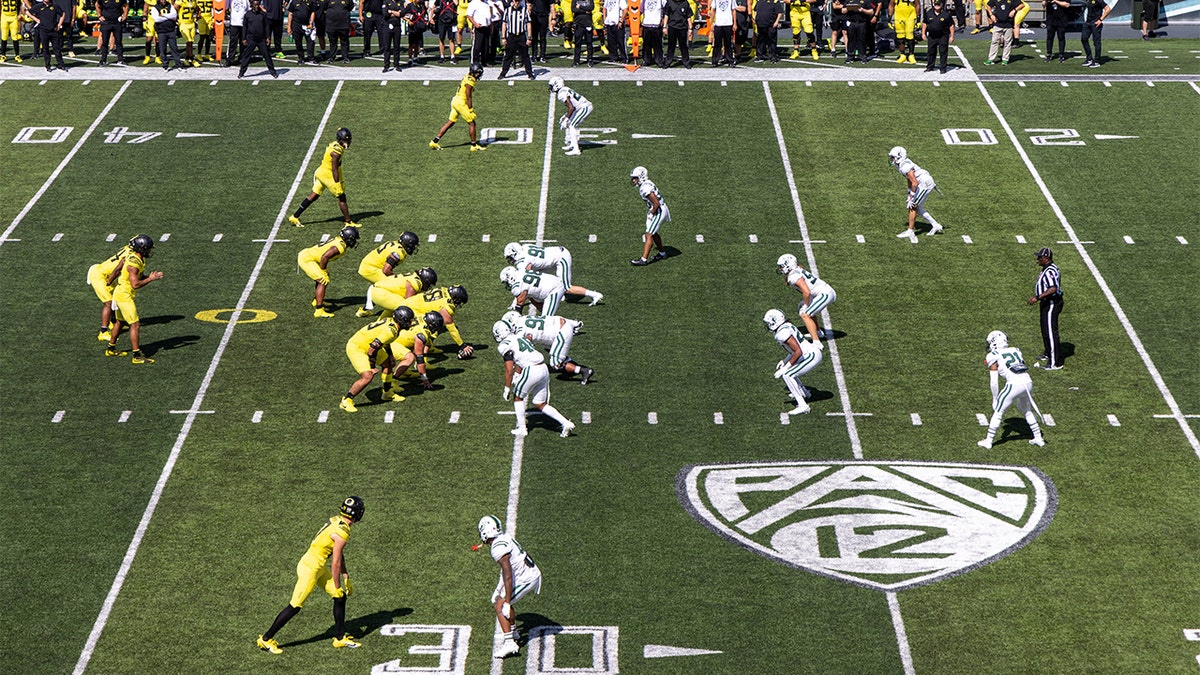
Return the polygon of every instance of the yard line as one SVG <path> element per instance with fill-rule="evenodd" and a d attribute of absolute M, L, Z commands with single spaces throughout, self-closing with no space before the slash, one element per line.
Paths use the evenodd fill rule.
<path fill-rule="evenodd" d="M 5 231 L 0 236 L 0 245 L 7 241 L 12 233 L 28 213 L 50 187 L 59 175 L 119 100 L 130 85 L 132 81 L 126 81 L 80 138 L 75 145 L 20 212 Z"/>
<path fill-rule="evenodd" d="M 299 186 L 307 174 L 307 167 L 322 138 L 326 126 L 342 87 L 339 81 L 326 108 L 301 165 L 278 214 L 269 238 L 265 243 L 212 358 L 153 491 L 115 578 L 74 669 L 75 675 L 80 675 L 86 670 L 117 598 L 122 588 L 182 448 L 196 419 L 221 359 L 230 341 L 232 333 L 262 270 L 277 233 Z"/>
<path fill-rule="evenodd" d="M 819 276 L 811 241 L 798 193 L 794 176 L 778 116 L 771 92 L 769 82 L 764 81 L 763 86 L 766 99 L 771 116 L 791 197 L 805 249 L 808 267 L 813 274 Z M 836 341 L 830 339 L 826 344 L 828 348 L 838 387 L 854 458 L 863 459 L 862 448 L 851 406 Z M 828 307 L 822 311 L 822 319 L 825 325 L 832 330 Z"/>
<path fill-rule="evenodd" d="M 892 618 L 898 644 L 900 645 L 900 656 L 905 675 L 915 675 L 913 663 L 906 632 L 900 610 L 897 593 L 889 591 L 885 593 L 890 613 Z"/>
<path fill-rule="evenodd" d="M 1054 198 L 1005 118 L 990 96 L 982 82 L 977 82 L 980 92 L 1001 125 L 1071 241 L 1076 251 L 1091 273 L 1110 305 L 1151 377 L 1196 456 L 1200 459 L 1200 441 L 1185 418 L 1179 405 L 1170 391 L 1135 330 L 1115 296 Z"/>

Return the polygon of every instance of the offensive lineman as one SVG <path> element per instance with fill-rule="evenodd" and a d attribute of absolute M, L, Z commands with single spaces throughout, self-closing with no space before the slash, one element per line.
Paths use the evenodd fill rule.
<path fill-rule="evenodd" d="M 294 227 L 304 227 L 299 217 L 327 189 L 336 197 L 344 220 L 344 225 L 348 227 L 358 227 L 357 223 L 353 222 L 348 209 L 342 166 L 343 159 L 352 141 L 351 131 L 344 127 L 337 130 L 335 140 L 328 145 L 323 155 L 321 164 L 314 174 L 314 182 L 310 193 L 288 220 Z"/>
<path fill-rule="evenodd" d="M 502 320 L 510 326 L 514 332 L 524 337 L 531 342 L 547 349 L 550 357 L 549 369 L 553 371 L 581 375 L 580 385 L 587 385 L 595 370 L 572 360 L 569 355 L 570 346 L 574 336 L 582 329 L 583 322 L 553 315 L 540 317 L 524 316 L 514 310 L 504 313 Z"/>
<path fill-rule="evenodd" d="M 976 443 L 982 448 L 991 449 L 1005 411 L 1014 403 L 1022 413 L 1033 434 L 1030 444 L 1041 447 L 1046 444 L 1034 413 L 1040 416 L 1040 412 L 1032 398 L 1032 381 L 1020 350 L 1009 346 L 1006 334 L 997 330 L 988 334 L 985 345 L 988 351 L 985 360 L 989 373 L 993 404 L 993 413 L 989 421 L 986 438 Z M 999 389 L 998 380 L 1000 375 L 1005 377 L 1004 389 Z"/>
<path fill-rule="evenodd" d="M 535 306 L 540 316 L 554 315 L 566 292 L 566 288 L 558 277 L 552 275 L 530 270 L 521 272 L 516 267 L 508 266 L 501 271 L 500 278 L 501 282 L 515 297 L 509 308 L 520 312 L 527 302 Z"/>
<path fill-rule="evenodd" d="M 349 573 L 345 563 L 344 548 L 349 539 L 351 526 L 362 519 L 365 512 L 365 503 L 359 496 L 349 496 L 341 505 L 339 514 L 330 518 L 313 539 L 308 550 L 297 564 L 297 579 L 290 602 L 277 616 L 267 632 L 259 636 L 256 643 L 259 648 L 274 654 L 281 654 L 282 650 L 274 639 L 274 635 L 293 617 L 300 611 L 304 602 L 314 589 L 319 585 L 333 598 L 333 613 L 335 629 L 332 644 L 334 648 L 357 648 L 362 644 L 344 631 L 344 623 L 346 599 L 352 594 Z M 332 558 L 330 569 L 325 568 L 325 560 Z"/>
<path fill-rule="evenodd" d="M 667 257 L 659 232 L 661 225 L 671 221 L 670 211 L 656 185 L 648 179 L 648 173 L 645 167 L 637 166 L 630 172 L 631 184 L 637 188 L 642 199 L 646 202 L 648 209 L 645 224 L 645 232 L 643 236 L 644 248 L 642 258 L 631 260 L 631 264 L 635 266 L 644 266 L 651 262 L 661 260 Z M 652 259 L 648 258 L 652 241 L 658 250 Z"/>
<path fill-rule="evenodd" d="M 773 376 L 777 379 L 782 379 L 797 405 L 794 409 L 788 411 L 787 415 L 806 414 L 811 409 L 806 400 L 810 393 L 800 380 L 800 376 L 807 373 L 821 363 L 823 347 L 820 342 L 811 342 L 800 339 L 799 331 L 793 323 L 787 321 L 783 313 L 778 308 L 766 311 L 763 321 L 778 343 L 788 351 L 788 356 L 778 363 Z"/>
<path fill-rule="evenodd" d="M 787 286 L 793 288 L 802 294 L 803 302 L 798 305 L 799 314 L 812 341 L 816 342 L 822 338 L 829 339 L 832 331 L 823 331 L 817 327 L 814 317 L 837 299 L 835 290 L 826 282 L 820 279 L 811 272 L 799 266 L 796 257 L 792 254 L 783 254 L 777 261 L 777 272 L 785 276 Z"/>
<path fill-rule="evenodd" d="M 400 402 L 405 399 L 395 389 L 391 371 L 396 365 L 389 345 L 398 338 L 401 332 L 410 328 L 415 321 L 415 316 L 409 308 L 398 308 L 390 314 L 359 329 L 346 343 L 345 353 L 359 376 L 342 399 L 339 407 L 346 412 L 358 412 L 352 400 L 369 385 L 375 374 L 382 371 L 383 390 L 382 397 L 384 401 Z"/>
<path fill-rule="evenodd" d="M 330 277 L 328 271 L 328 264 L 343 254 L 349 248 L 354 248 L 359 240 L 358 227 L 348 226 L 342 229 L 337 236 L 323 243 L 301 250 L 297 257 L 297 264 L 315 284 L 315 296 L 312 302 L 315 318 L 328 318 L 334 315 L 325 310 L 323 304 Z"/>
<path fill-rule="evenodd" d="M 572 284 L 572 266 L 573 260 L 569 250 L 560 246 L 538 246 L 534 244 L 522 245 L 516 242 L 510 242 L 503 248 L 506 260 L 520 271 L 552 272 L 562 281 L 567 295 L 585 296 L 591 299 L 591 306 L 598 304 L 603 298 L 603 294 Z"/>
<path fill-rule="evenodd" d="M 907 196 L 906 205 L 908 212 L 908 228 L 898 234 L 897 238 L 909 238 L 915 240 L 915 218 L 920 214 L 931 226 L 927 236 L 942 232 L 943 228 L 923 206 L 932 191 L 936 190 L 936 185 L 929 172 L 920 167 L 907 157 L 906 150 L 900 146 L 895 146 L 889 152 L 889 164 L 894 165 L 907 182 Z"/>
<path fill-rule="evenodd" d="M 531 558 L 511 535 L 502 533 L 501 521 L 496 517 L 490 515 L 481 518 L 478 524 L 478 530 L 481 541 L 489 545 L 490 554 L 500 567 L 499 580 L 491 598 L 504 640 L 494 654 L 494 658 L 503 658 L 518 654 L 519 647 L 515 640 L 515 634 L 512 605 L 531 591 L 540 595 L 542 576 L 540 570 Z"/>
<path fill-rule="evenodd" d="M 527 402 L 561 424 L 561 437 L 566 438 L 576 426 L 549 403 L 549 373 L 543 356 L 529 340 L 514 333 L 508 323 L 502 320 L 493 324 L 493 336 L 498 344 L 498 350 L 504 359 L 505 369 L 503 400 L 513 399 L 517 426 L 510 432 L 516 436 L 526 436 L 528 432 L 525 415 Z"/>
<path fill-rule="evenodd" d="M 562 78 L 555 75 L 548 82 L 549 90 L 554 93 L 558 101 L 564 103 L 566 111 L 559 121 L 559 125 L 565 134 L 565 143 L 563 149 L 566 155 L 575 156 L 582 154 L 579 147 L 579 125 L 593 112 L 593 107 L 590 101 L 572 89 L 566 86 Z"/>
<path fill-rule="evenodd" d="M 406 299 L 418 295 L 426 289 L 433 288 L 437 282 L 437 272 L 432 268 L 426 267 L 409 274 L 386 277 L 368 288 L 367 295 L 367 305 L 377 305 L 387 311 L 391 311 L 402 305 Z M 372 312 L 365 312 L 361 309 L 355 314 L 361 318 L 370 316 Z"/>
<path fill-rule="evenodd" d="M 461 360 L 469 358 L 473 355 L 474 349 L 472 345 L 464 343 L 453 317 L 458 308 L 467 303 L 468 295 L 464 287 L 460 285 L 436 288 L 430 287 L 425 292 L 408 297 L 400 304 L 412 309 L 417 315 L 425 316 L 431 311 L 440 314 L 443 319 L 444 328 L 451 336 L 458 348 L 457 357 Z M 441 350 L 431 345 L 428 351 L 441 354 Z"/>
<path fill-rule="evenodd" d="M 407 231 L 400 235 L 399 239 L 383 243 L 365 255 L 359 265 L 358 273 L 371 284 L 377 283 L 392 275 L 395 271 L 396 266 L 403 262 L 407 256 L 416 252 L 419 246 L 419 239 L 415 233 Z M 358 310 L 357 315 L 361 318 L 373 314 L 373 305 L 368 288 L 367 298 L 364 307 Z"/>

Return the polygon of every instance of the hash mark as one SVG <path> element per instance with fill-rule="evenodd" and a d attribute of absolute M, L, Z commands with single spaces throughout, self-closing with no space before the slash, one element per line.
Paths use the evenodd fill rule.
<path fill-rule="evenodd" d="M 589 243 L 594 243 L 598 240 L 595 234 L 590 234 L 589 233 L 588 238 Z"/>
<path fill-rule="evenodd" d="M 319 413 L 317 420 L 318 423 L 323 423 L 327 422 L 329 414 L 329 410 L 324 410 Z"/>
<path fill-rule="evenodd" d="M 1189 243 L 1188 242 L 1184 237 L 1180 236 L 1176 236 L 1177 241 L 1182 245 L 1186 245 Z"/>
<path fill-rule="evenodd" d="M 750 243 L 758 243 L 758 238 L 756 234 L 751 234 L 750 233 L 749 238 Z"/>
<path fill-rule="evenodd" d="M 1126 234 L 1123 238 L 1126 244 L 1134 244 L 1134 242 L 1131 236 L 1127 235 Z"/>
<path fill-rule="evenodd" d="M 977 421 L 980 426 L 988 426 L 988 419 L 983 414 L 977 413 L 976 418 L 977 416 Z"/>
<path fill-rule="evenodd" d="M 258 410 L 253 413 L 251 420 L 252 423 L 257 424 L 261 422 L 263 415 L 263 410 Z"/>
<path fill-rule="evenodd" d="M 165 242 L 169 240 L 170 234 L 168 233 L 163 233 L 160 238 L 159 242 Z"/>
<path fill-rule="evenodd" d="M 1027 242 L 1024 236 L 1022 235 L 1016 235 L 1016 240 L 1018 244 L 1026 244 Z"/>
<path fill-rule="evenodd" d="M 389 424 L 393 423 L 395 411 L 391 410 L 385 411 L 384 420 L 384 424 Z"/>
<path fill-rule="evenodd" d="M 1115 414 L 1108 414 L 1107 419 L 1110 425 L 1114 427 L 1118 427 L 1122 425 Z"/>
<path fill-rule="evenodd" d="M 457 424 L 460 419 L 460 411 L 452 411 L 449 420 L 449 424 Z"/>
<path fill-rule="evenodd" d="M 1044 424 L 1048 427 L 1052 427 L 1056 426 L 1055 420 L 1051 414 L 1047 413 L 1042 415 Z"/>
<path fill-rule="evenodd" d="M 57 242 L 61 240 L 63 236 L 63 233 L 56 233 L 52 238 L 52 242 Z"/>
<path fill-rule="evenodd" d="M 431 243 L 435 242 L 437 238 L 437 234 L 435 234 L 431 233 L 428 237 L 428 242 Z"/>
<path fill-rule="evenodd" d="M 790 417 L 787 412 L 780 412 L 780 425 L 790 425 Z"/>
<path fill-rule="evenodd" d="M 658 424 L 658 417 L 656 412 L 649 412 L 647 420 L 649 424 L 654 425 Z"/>
<path fill-rule="evenodd" d="M 701 234 L 697 234 L 695 238 L 697 243 L 704 243 L 704 236 Z"/>
<path fill-rule="evenodd" d="M 223 234 L 219 233 L 215 235 L 212 241 L 215 242 L 213 243 L 219 242 L 223 239 Z"/>
<path fill-rule="evenodd" d="M 482 243 L 486 243 L 490 242 L 490 234 L 483 234 L 482 237 Z"/>
<path fill-rule="evenodd" d="M 118 419 L 118 423 L 123 423 L 127 422 L 131 414 L 131 411 L 125 409 L 120 415 Z"/>
<path fill-rule="evenodd" d="M 111 233 L 106 237 L 106 242 L 110 242 L 114 241 L 116 237 L 116 233 Z"/>
<path fill-rule="evenodd" d="M 966 235 L 962 235 L 962 239 L 965 244 L 972 244 L 973 242 L 970 236 Z"/>
<path fill-rule="evenodd" d="M 863 235 L 859 234 L 860 235 L 855 235 L 855 236 L 857 243 L 865 243 L 865 238 Z"/>
<path fill-rule="evenodd" d="M 384 234 L 380 233 L 375 235 L 374 242 L 377 243 L 381 242 L 383 238 L 383 235 Z"/>
<path fill-rule="evenodd" d="M 581 414 L 581 423 L 586 424 L 591 424 L 591 415 L 590 411 L 582 411 Z"/>
<path fill-rule="evenodd" d="M 719 425 L 724 425 L 723 412 L 715 412 L 713 416 L 713 420 L 714 424 Z"/>
<path fill-rule="evenodd" d="M 911 422 L 913 426 L 922 426 L 923 424 L 921 417 L 918 413 L 911 413 L 910 416 Z"/>
<path fill-rule="evenodd" d="M 53 423 L 60 423 L 65 415 L 66 410 L 59 410 L 53 415 L 52 420 Z"/>

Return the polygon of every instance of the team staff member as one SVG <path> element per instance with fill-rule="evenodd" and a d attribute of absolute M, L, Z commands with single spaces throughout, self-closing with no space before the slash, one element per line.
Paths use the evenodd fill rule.
<path fill-rule="evenodd" d="M 389 346 L 405 330 L 411 327 L 415 320 L 415 316 L 410 308 L 401 307 L 358 330 L 346 343 L 345 352 L 359 378 L 350 387 L 340 404 L 342 410 L 352 413 L 357 412 L 353 399 L 371 383 L 375 374 L 381 371 L 384 386 L 383 397 L 385 401 L 400 402 L 405 398 L 393 389 L 392 370 L 396 365 Z"/>
<path fill-rule="evenodd" d="M 314 20 L 313 4 L 314 0 L 291 0 L 287 6 L 289 30 L 295 46 L 298 64 L 303 65 L 306 61 L 315 62 L 315 47 L 312 37 L 313 24 Z"/>
<path fill-rule="evenodd" d="M 363 57 L 371 57 L 371 42 L 373 34 L 377 33 L 381 50 L 386 54 L 388 42 L 388 29 L 384 12 L 384 0 L 363 0 L 361 5 L 362 13 Z"/>
<path fill-rule="evenodd" d="M 0 63 L 7 61 L 7 47 L 9 39 L 13 42 L 14 52 L 14 59 L 16 63 L 23 63 L 20 53 L 20 42 L 21 38 L 20 19 L 23 12 L 23 5 L 22 0 L 0 0 Z"/>
<path fill-rule="evenodd" d="M 359 239 L 358 227 L 348 226 L 340 231 L 339 235 L 323 243 L 302 250 L 298 253 L 297 264 L 315 283 L 315 296 L 312 302 L 315 318 L 332 318 L 332 313 L 326 311 L 323 306 L 326 290 L 330 282 L 328 264 L 343 254 L 349 248 L 355 247 Z"/>
<path fill-rule="evenodd" d="M 849 64 L 855 60 L 865 63 L 867 59 L 867 36 L 869 23 L 875 13 L 875 4 L 870 0 L 864 0 L 860 3 L 840 0 L 835 0 L 834 10 L 845 16 L 847 23 L 847 49 L 845 63 Z"/>
<path fill-rule="evenodd" d="M 550 14 L 551 4 L 550 0 L 528 0 L 528 6 L 533 34 L 532 43 L 531 58 L 540 63 L 547 63 L 546 51 L 550 20 Z"/>
<path fill-rule="evenodd" d="M 282 49 L 282 38 L 284 22 L 284 0 L 261 0 L 267 20 L 268 34 L 271 40 L 274 58 L 285 58 Z"/>
<path fill-rule="evenodd" d="M 755 42 L 756 62 L 761 62 L 768 60 L 772 63 L 778 63 L 777 38 L 778 27 L 782 17 L 779 3 L 775 0 L 757 0 L 754 9 L 756 36 Z"/>
<path fill-rule="evenodd" d="M 1042 355 L 1038 357 L 1039 361 L 1046 361 L 1045 370 L 1057 370 L 1063 367 L 1065 357 L 1061 348 L 1059 333 L 1059 317 L 1063 304 L 1063 297 L 1059 269 L 1053 262 L 1053 255 L 1051 249 L 1043 247 L 1036 254 L 1037 264 L 1043 268 L 1035 284 L 1035 293 L 1027 300 L 1027 304 L 1040 306 L 1040 325 L 1044 347 Z"/>
<path fill-rule="evenodd" d="M 251 0 L 251 10 L 244 16 L 243 37 L 243 52 L 238 77 L 242 79 L 256 51 L 262 56 L 272 77 L 277 78 L 278 74 L 275 70 L 272 57 L 267 44 L 269 28 L 269 20 L 260 0 Z"/>
<path fill-rule="evenodd" d="M 97 337 L 99 341 L 107 343 L 111 336 L 111 328 L 113 312 L 112 305 L 113 294 L 117 281 L 118 274 L 124 267 L 124 260 L 131 250 L 132 239 L 129 244 L 123 247 L 115 254 L 104 261 L 93 265 L 89 268 L 87 276 L 88 282 L 98 297 L 102 304 L 100 329 Z"/>
<path fill-rule="evenodd" d="M 503 37 L 504 55 L 502 60 L 501 71 L 497 79 L 503 79 L 516 58 L 520 57 L 520 62 L 530 80 L 535 79 L 529 52 L 529 47 L 533 42 L 533 30 L 529 12 L 521 0 L 512 0 L 503 15 Z"/>
<path fill-rule="evenodd" d="M 986 8 L 992 24 L 991 33 L 991 40 L 988 56 L 983 65 L 993 65 L 996 61 L 997 53 L 1000 52 L 1003 65 L 1008 66 L 1011 51 L 1014 41 L 1014 17 L 1026 4 L 1021 0 L 989 0 Z"/>
<path fill-rule="evenodd" d="M 383 13 L 386 19 L 384 29 L 387 39 L 383 39 L 385 35 L 381 34 L 382 55 L 384 62 L 382 72 L 389 72 L 394 65 L 397 72 L 400 68 L 401 53 L 403 52 L 402 41 L 403 33 L 402 29 L 405 4 L 405 0 L 385 0 L 383 4 Z"/>
<path fill-rule="evenodd" d="M 94 5 L 99 18 L 99 28 L 101 44 L 99 66 L 106 66 L 108 62 L 108 56 L 110 49 L 110 40 L 115 44 L 116 62 L 120 64 L 124 63 L 122 39 L 125 21 L 128 13 L 128 5 L 127 0 L 97 0 Z M 0 0 L 1 5 L 10 0 Z"/>
<path fill-rule="evenodd" d="M 350 227 L 358 227 L 349 214 L 342 168 L 344 157 L 352 141 L 351 131 L 344 127 L 337 130 L 334 141 L 329 144 L 324 153 L 321 164 L 314 174 L 314 182 L 310 193 L 288 220 L 293 226 L 304 227 L 299 217 L 327 189 L 337 198 L 344 220 L 344 225 Z"/>
<path fill-rule="evenodd" d="M 483 74 L 483 67 L 478 61 L 472 61 L 467 75 L 463 78 L 457 91 L 451 102 L 451 111 L 448 121 L 441 127 L 436 135 L 429 143 L 430 149 L 441 150 L 440 140 L 457 121 L 461 117 L 468 125 L 471 152 L 485 151 L 486 147 L 478 143 L 476 133 L 476 115 L 473 105 L 473 92 L 479 79 Z"/>
<path fill-rule="evenodd" d="M 30 10 L 30 14 L 33 18 L 37 26 L 37 32 L 40 38 L 47 72 L 52 72 L 51 55 L 55 58 L 57 67 L 61 70 L 65 70 L 62 52 L 62 28 L 65 18 L 61 9 L 50 0 L 43 0 Z"/>
<path fill-rule="evenodd" d="M 467 9 L 466 18 L 472 30 L 473 36 L 470 57 L 471 64 L 482 64 L 485 60 L 489 48 L 491 16 L 491 8 L 485 0 L 470 0 Z"/>
<path fill-rule="evenodd" d="M 152 10 L 158 42 L 159 57 L 165 70 L 170 70 L 172 60 L 174 63 L 174 68 L 183 69 L 184 65 L 180 58 L 177 46 L 178 30 L 178 10 L 167 0 L 159 0 L 158 4 Z"/>
<path fill-rule="evenodd" d="M 570 0 L 573 16 L 575 16 L 573 41 L 574 47 L 574 59 L 572 65 L 579 66 L 583 46 L 586 41 L 587 57 L 587 62 L 590 67 L 595 64 L 594 51 L 593 31 L 590 18 L 596 7 L 596 0 Z"/>
<path fill-rule="evenodd" d="M 933 6 L 925 12 L 922 23 L 922 37 L 927 43 L 926 72 L 934 71 L 935 58 L 939 60 L 939 72 L 945 75 L 947 68 L 948 46 L 954 42 L 955 20 L 953 15 L 944 5 L 944 0 L 933 0 Z"/>
<path fill-rule="evenodd" d="M 1084 0 L 1084 14 L 1081 35 L 1082 46 L 1085 57 L 1084 66 L 1095 68 L 1100 67 L 1101 43 L 1103 24 L 1112 7 L 1104 0 Z M 1092 49 L 1089 45 L 1089 38 L 1092 42 L 1095 50 L 1094 55 Z"/>
<path fill-rule="evenodd" d="M 401 16 L 404 22 L 407 23 L 409 66 L 421 66 L 419 59 L 424 46 L 424 34 L 429 25 L 428 10 L 424 0 L 412 0 L 405 5 Z M 400 50 L 396 49 L 396 62 L 398 67 Z"/>
<path fill-rule="evenodd" d="M 331 62 L 336 60 L 339 44 L 342 49 L 342 64 L 349 64 L 349 43 L 350 17 L 355 5 L 354 0 L 322 0 L 320 6 L 325 16 L 326 30 L 329 41 L 329 57 Z"/>
<path fill-rule="evenodd" d="M 242 48 L 244 28 L 244 18 L 249 9 L 249 0 L 229 0 L 228 9 L 228 24 L 229 32 L 228 39 L 229 45 L 225 60 L 226 67 L 241 63 L 241 52 L 246 51 Z"/>
<path fill-rule="evenodd" d="M 150 256 L 155 242 L 147 235 L 142 234 L 136 236 L 130 241 L 129 250 L 122 261 L 113 293 L 113 303 L 117 306 L 112 329 L 105 352 L 106 356 L 123 356 L 127 353 L 117 349 L 116 342 L 123 324 L 128 324 L 130 340 L 133 352 L 132 364 L 152 364 L 154 360 L 142 354 L 140 347 L 140 321 L 135 302 L 135 298 L 139 289 L 152 282 L 163 278 L 163 273 L 159 270 L 144 275 L 145 262 Z"/>
<path fill-rule="evenodd" d="M 671 66 L 677 45 L 679 47 L 683 66 L 687 69 L 691 68 L 688 46 L 690 41 L 689 34 L 691 30 L 694 13 L 687 0 L 666 0 L 663 10 L 663 22 L 667 30 L 667 52 L 661 67 L 665 69 Z"/>
<path fill-rule="evenodd" d="M 1052 45 L 1056 36 L 1058 40 L 1058 58 L 1060 63 L 1065 63 L 1066 59 L 1065 53 L 1066 33 L 1069 18 L 1068 13 L 1072 4 L 1067 0 L 1043 0 L 1043 6 L 1046 13 L 1046 48 L 1044 58 L 1049 62 L 1053 57 Z M 1016 29 L 1019 37 L 1019 22 Z"/>
<path fill-rule="evenodd" d="M 896 62 L 901 63 L 916 64 L 915 49 L 916 45 L 915 36 L 916 21 L 920 13 L 919 0 L 891 0 L 889 7 L 889 12 L 893 17 L 899 54 Z"/>
<path fill-rule="evenodd" d="M 274 635 L 293 617 L 300 611 L 304 602 L 319 584 L 333 599 L 333 613 L 335 628 L 332 644 L 334 648 L 356 648 L 362 645 L 344 630 L 346 598 L 353 593 L 344 550 L 350 536 L 351 526 L 361 520 L 365 513 L 365 504 L 362 498 L 353 495 L 345 499 L 341 506 L 339 515 L 329 518 L 329 522 L 322 527 L 297 565 L 297 581 L 288 605 L 278 614 L 269 630 L 258 638 L 256 643 L 259 648 L 274 654 L 281 654 L 282 650 L 274 639 Z M 331 560 L 329 569 L 324 568 L 326 560 Z"/>

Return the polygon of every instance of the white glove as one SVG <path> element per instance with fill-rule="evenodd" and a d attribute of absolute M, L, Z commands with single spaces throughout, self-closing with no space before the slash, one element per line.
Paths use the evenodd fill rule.
<path fill-rule="evenodd" d="M 814 339 L 813 344 L 818 351 L 824 351 L 824 344 L 818 339 Z"/>
<path fill-rule="evenodd" d="M 780 379 L 785 373 L 787 369 L 785 366 L 781 366 L 775 371 L 774 376 L 775 379 Z"/>
<path fill-rule="evenodd" d="M 509 602 L 504 602 L 501 607 L 501 612 L 504 617 L 511 620 L 511 606 Z"/>
<path fill-rule="evenodd" d="M 907 193 L 906 206 L 907 209 L 912 209 L 914 206 L 914 200 L 916 195 L 915 191 L 910 191 Z"/>
<path fill-rule="evenodd" d="M 786 359 L 780 360 L 777 364 L 777 370 L 785 368 L 785 367 L 788 363 L 788 359 L 784 358 Z"/>
<path fill-rule="evenodd" d="M 560 129 L 566 131 L 568 124 L 568 116 L 564 114 L 560 119 L 559 122 Z"/>
<path fill-rule="evenodd" d="M 505 386 L 503 389 L 502 397 L 503 395 L 503 400 L 508 401 L 511 397 L 511 387 Z"/>

